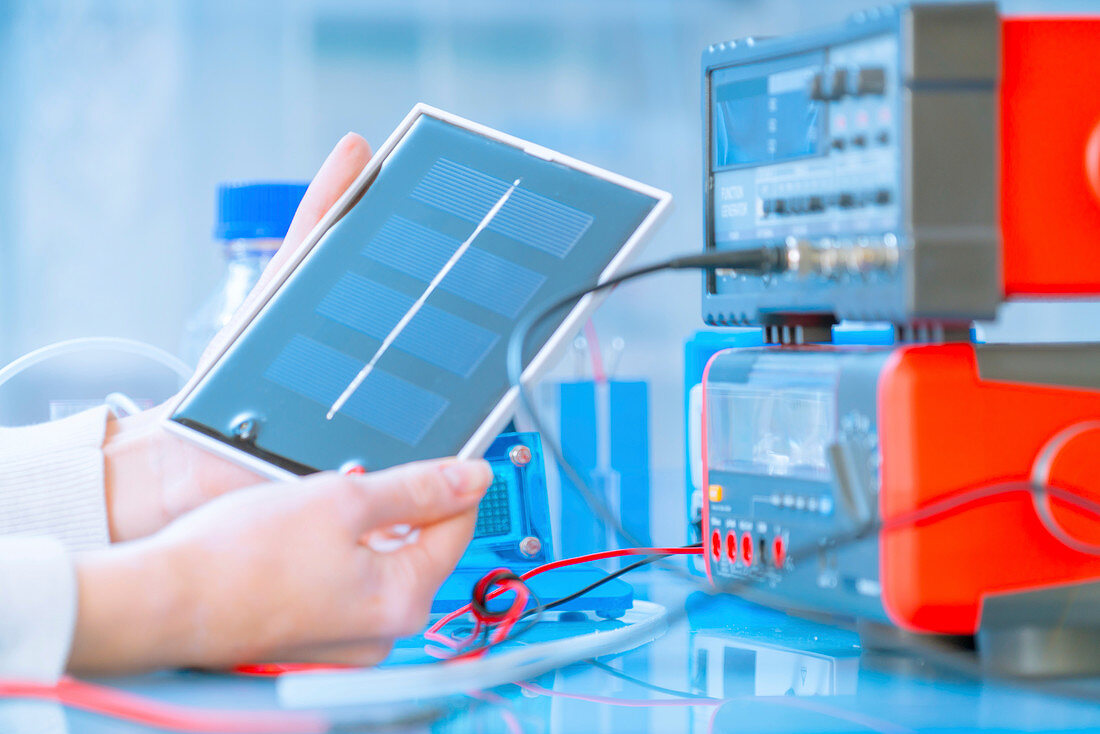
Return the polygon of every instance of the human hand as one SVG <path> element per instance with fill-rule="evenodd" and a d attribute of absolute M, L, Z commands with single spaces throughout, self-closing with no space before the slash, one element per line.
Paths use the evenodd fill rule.
<path fill-rule="evenodd" d="M 163 429 L 162 424 L 174 399 L 165 404 L 128 418 L 109 421 L 104 444 L 106 501 L 110 535 L 113 541 L 125 541 L 149 535 L 180 515 L 225 492 L 262 481 L 258 475 L 179 438 Z M 216 356 L 235 332 L 240 322 L 274 274 L 301 246 L 309 233 L 365 167 L 371 156 L 370 148 L 364 139 L 353 133 L 347 133 L 328 156 L 307 190 L 280 248 L 235 317 L 213 339 L 200 360 L 200 369 Z"/>
<path fill-rule="evenodd" d="M 123 673 L 169 666 L 226 667 L 241 663 L 284 661 L 371 665 L 386 657 L 394 639 L 418 632 L 425 624 L 435 591 L 456 564 L 471 538 L 478 504 L 492 477 L 487 462 L 446 459 L 411 464 L 363 476 L 316 475 L 300 482 L 268 484 L 229 493 L 185 515 L 151 537 L 77 555 L 78 617 L 68 669 L 81 673 Z M 416 539 L 388 553 L 372 549 L 371 538 L 384 537 L 394 524 L 406 524 L 420 531 Z"/>

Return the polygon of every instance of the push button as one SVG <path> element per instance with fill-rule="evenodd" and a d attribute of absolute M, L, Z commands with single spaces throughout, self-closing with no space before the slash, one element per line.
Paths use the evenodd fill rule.
<path fill-rule="evenodd" d="M 868 95 L 881 95 L 885 93 L 886 80 L 885 79 L 885 69 L 882 67 L 862 67 L 856 71 L 852 80 L 852 93 L 857 96 Z"/>
<path fill-rule="evenodd" d="M 827 101 L 840 99 L 847 93 L 848 71 L 843 68 L 828 67 L 822 71 L 815 73 L 810 82 L 809 89 L 809 95 L 813 100 Z"/>
<path fill-rule="evenodd" d="M 839 99 L 845 95 L 847 91 L 847 85 L 848 73 L 846 69 L 842 68 L 833 68 L 826 71 L 826 78 L 828 99 L 833 100 Z"/>

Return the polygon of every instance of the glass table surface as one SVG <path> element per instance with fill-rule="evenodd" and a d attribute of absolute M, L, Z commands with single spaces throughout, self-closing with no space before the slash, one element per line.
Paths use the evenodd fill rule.
<path fill-rule="evenodd" d="M 478 733 L 637 732 L 831 732 L 1100 731 L 1100 680 L 1073 681 L 1079 696 L 1069 697 L 1059 690 L 973 677 L 904 649 L 866 650 L 855 632 L 837 625 L 795 617 L 733 597 L 705 594 L 700 586 L 659 568 L 629 576 L 638 596 L 668 607 L 670 624 L 661 637 L 636 649 L 584 662 L 523 682 L 467 695 L 409 705 L 350 705 L 304 712 L 282 710 L 273 680 L 194 671 L 179 671 L 92 681 L 170 707 L 161 713 L 161 728 L 52 703 L 21 700 L 0 700 L 0 731 L 66 733 L 174 731 L 357 731 Z M 516 644 L 553 639 L 621 625 L 617 620 L 575 619 L 542 621 Z M 387 665 L 423 660 L 423 639 L 399 642 Z M 245 718 L 225 720 L 224 712 L 250 712 Z"/>

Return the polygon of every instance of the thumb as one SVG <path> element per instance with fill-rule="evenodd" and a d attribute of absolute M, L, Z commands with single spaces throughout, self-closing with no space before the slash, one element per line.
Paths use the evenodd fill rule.
<path fill-rule="evenodd" d="M 311 230 L 317 225 L 328 210 L 345 192 L 371 159 L 370 145 L 359 135 L 349 132 L 339 142 L 326 159 L 310 184 L 297 210 L 282 244 L 228 324 L 214 337 L 201 356 L 196 373 L 202 372 L 207 364 L 222 350 L 245 314 L 249 313 L 273 276 L 298 250 Z"/>
<path fill-rule="evenodd" d="M 264 272 L 253 292 L 258 293 L 266 283 L 293 254 L 303 242 L 309 233 L 355 180 L 371 158 L 370 145 L 359 135 L 349 132 L 337 144 L 328 156 L 311 182 L 298 207 L 281 246 Z"/>
<path fill-rule="evenodd" d="M 361 531 L 401 524 L 422 527 L 436 523 L 472 509 L 479 503 L 492 478 L 492 472 L 487 462 L 483 460 L 445 459 L 412 463 L 364 476 L 347 478 L 358 486 L 362 496 L 360 524 Z"/>

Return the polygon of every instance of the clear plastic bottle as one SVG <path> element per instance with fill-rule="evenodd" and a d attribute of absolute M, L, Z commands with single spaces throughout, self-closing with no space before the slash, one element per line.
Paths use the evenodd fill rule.
<path fill-rule="evenodd" d="M 215 235 L 220 244 L 225 263 L 225 271 L 216 289 L 186 323 L 180 355 L 189 365 L 196 365 L 204 349 L 215 334 L 228 323 L 234 312 L 241 305 L 280 245 L 308 184 L 251 182 L 223 184 L 218 187 Z"/>

